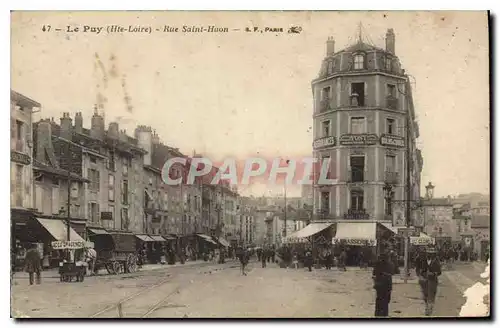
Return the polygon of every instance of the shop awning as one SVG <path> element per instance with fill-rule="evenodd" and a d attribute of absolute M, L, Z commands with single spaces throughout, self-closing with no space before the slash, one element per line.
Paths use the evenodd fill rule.
<path fill-rule="evenodd" d="M 164 242 L 166 241 L 162 236 L 158 235 L 149 235 L 149 236 L 153 241 L 158 242 Z"/>
<path fill-rule="evenodd" d="M 35 218 L 57 241 L 67 241 L 67 225 L 63 221 L 56 219 L 51 219 Z M 70 231 L 70 241 L 77 241 L 86 242 L 76 231 L 69 227 Z"/>
<path fill-rule="evenodd" d="M 177 238 L 175 236 L 171 235 L 162 235 L 162 237 L 166 240 L 176 240 Z"/>
<path fill-rule="evenodd" d="M 135 235 L 137 238 L 145 242 L 152 242 L 155 240 L 150 237 L 150 236 L 142 234 L 139 234 Z"/>
<path fill-rule="evenodd" d="M 228 241 L 221 237 L 219 238 L 218 239 L 219 243 L 223 246 L 226 247 L 230 247 L 230 245 Z"/>
<path fill-rule="evenodd" d="M 369 246 L 376 246 L 376 222 L 339 222 L 337 225 L 337 231 L 335 236 L 332 241 L 333 243 L 337 243 L 341 242 L 347 245 L 358 246 L 368 245 Z"/>
<path fill-rule="evenodd" d="M 380 222 L 381 225 L 388 229 L 392 231 L 393 233 L 398 234 L 398 227 L 393 226 L 391 223 L 384 223 Z"/>
<path fill-rule="evenodd" d="M 88 230 L 92 233 L 96 235 L 104 235 L 109 234 L 105 229 L 93 228 L 88 228 Z"/>
<path fill-rule="evenodd" d="M 210 237 L 206 235 L 202 234 L 197 234 L 198 236 L 202 238 L 208 242 L 213 243 L 211 244 L 216 244 L 216 242 Z"/>
<path fill-rule="evenodd" d="M 297 232 L 295 236 L 299 238 L 305 238 L 313 235 L 331 226 L 333 224 L 331 223 L 312 223 L 307 226 L 301 230 Z"/>
<path fill-rule="evenodd" d="M 435 240 L 434 238 L 429 236 L 424 233 L 419 233 L 421 234 L 417 237 L 410 237 L 410 243 L 413 245 L 419 246 L 420 245 L 424 245 L 435 244 Z"/>

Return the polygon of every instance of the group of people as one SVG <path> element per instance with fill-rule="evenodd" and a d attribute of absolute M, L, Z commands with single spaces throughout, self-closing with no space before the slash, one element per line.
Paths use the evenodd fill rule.
<path fill-rule="evenodd" d="M 420 250 L 415 260 L 415 268 L 425 304 L 425 315 L 428 316 L 433 313 L 438 284 L 438 278 L 441 274 L 441 264 L 436 249 L 432 247 L 428 247 L 424 250 Z M 392 290 L 392 276 L 397 273 L 396 269 L 398 266 L 391 258 L 390 250 L 383 250 L 380 255 L 374 266 L 372 276 L 374 283 L 374 288 L 376 292 L 375 317 L 383 317 L 388 316 Z"/>

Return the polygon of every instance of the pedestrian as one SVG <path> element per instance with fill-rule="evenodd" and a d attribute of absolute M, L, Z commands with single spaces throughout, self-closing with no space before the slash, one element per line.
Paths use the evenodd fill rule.
<path fill-rule="evenodd" d="M 298 256 L 297 252 L 294 252 L 292 260 L 294 268 L 297 269 L 298 269 Z"/>
<path fill-rule="evenodd" d="M 249 258 L 249 254 L 248 250 L 244 249 L 242 250 L 240 257 L 241 269 L 242 275 L 246 276 L 247 275 L 245 271 L 245 269 L 248 263 Z"/>
<path fill-rule="evenodd" d="M 333 255 L 331 251 L 332 250 L 328 250 L 325 257 L 325 265 L 327 270 L 331 270 L 333 263 Z"/>
<path fill-rule="evenodd" d="M 343 249 L 342 249 L 338 258 L 338 269 L 341 270 L 346 271 L 346 263 L 347 255 L 345 250 Z"/>
<path fill-rule="evenodd" d="M 309 273 L 310 272 L 312 271 L 313 259 L 312 252 L 308 250 L 305 255 L 305 264 L 308 269 Z"/>
<path fill-rule="evenodd" d="M 257 249 L 256 254 L 257 252 L 258 261 L 261 261 L 262 251 L 262 249 L 258 248 L 260 249 Z"/>
<path fill-rule="evenodd" d="M 35 276 L 36 274 L 36 284 L 41 284 L 41 257 L 39 252 L 35 244 L 31 244 L 30 249 L 26 252 L 25 263 L 25 271 L 29 273 L 29 281 L 30 285 L 33 285 Z"/>
<path fill-rule="evenodd" d="M 266 268 L 267 258 L 267 256 L 262 256 L 262 268 Z M 264 254 L 267 254 L 267 249 L 265 249 L 264 252 Z"/>
<path fill-rule="evenodd" d="M 429 316 L 432 314 L 434 307 L 438 284 L 438 278 L 441 274 L 441 265 L 437 256 L 437 253 L 434 247 L 430 247 L 426 249 L 426 254 L 420 257 L 417 263 L 416 268 L 416 273 L 419 278 L 419 282 L 423 296 L 425 304 L 425 315 Z"/>
<path fill-rule="evenodd" d="M 275 259 L 276 253 L 274 247 L 274 245 L 272 249 L 271 248 L 271 253 L 272 263 L 275 263 Z"/>
<path fill-rule="evenodd" d="M 391 299 L 392 285 L 393 265 L 389 258 L 389 256 L 385 250 L 380 255 L 377 261 L 374 266 L 372 277 L 374 282 L 374 288 L 376 292 L 375 317 L 384 317 L 388 316 L 389 310 L 389 304 Z"/>

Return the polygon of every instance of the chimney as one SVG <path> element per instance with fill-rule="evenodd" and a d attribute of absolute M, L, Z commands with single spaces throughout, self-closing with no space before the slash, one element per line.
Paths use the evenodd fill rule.
<path fill-rule="evenodd" d="M 145 150 L 147 152 L 144 156 L 144 165 L 151 165 L 152 163 L 152 153 L 153 149 L 152 144 L 152 131 L 151 127 L 142 125 L 139 125 L 135 130 L 135 137 L 138 141 L 138 146 Z"/>
<path fill-rule="evenodd" d="M 156 145 L 160 144 L 160 142 L 159 135 L 155 132 L 157 131 L 153 131 L 152 138 L 152 143 Z"/>
<path fill-rule="evenodd" d="M 52 122 L 49 118 L 45 120 L 42 120 L 37 123 L 36 132 L 36 145 L 34 145 L 36 152 L 36 156 L 35 158 L 38 162 L 55 167 L 59 166 L 55 157 L 54 150 L 52 142 Z"/>
<path fill-rule="evenodd" d="M 91 127 L 90 136 L 96 139 L 103 140 L 104 138 L 104 118 L 98 113 L 97 108 L 94 108 L 94 113 L 91 119 Z"/>
<path fill-rule="evenodd" d="M 83 119 L 82 114 L 81 112 L 77 112 L 75 115 L 74 127 L 74 131 L 77 133 L 82 134 L 83 132 Z"/>
<path fill-rule="evenodd" d="M 118 123 L 114 122 L 110 122 L 112 123 L 109 123 L 108 132 L 108 137 L 115 139 L 119 139 L 119 127 Z"/>
<path fill-rule="evenodd" d="M 387 30 L 386 37 L 386 51 L 390 53 L 395 55 L 395 36 L 394 32 L 392 28 L 391 28 Z"/>
<path fill-rule="evenodd" d="M 72 120 L 68 112 L 63 112 L 63 116 L 60 120 L 60 137 L 71 141 L 72 139 Z"/>
<path fill-rule="evenodd" d="M 327 41 L 326 54 L 328 56 L 332 56 L 335 52 L 335 42 L 333 38 L 334 37 L 328 37 Z"/>

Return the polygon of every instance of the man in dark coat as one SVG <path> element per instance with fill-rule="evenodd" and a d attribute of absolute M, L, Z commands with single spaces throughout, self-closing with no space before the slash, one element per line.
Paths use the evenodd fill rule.
<path fill-rule="evenodd" d="M 32 244 L 26 254 L 25 261 L 25 271 L 29 273 L 29 282 L 32 286 L 34 282 L 34 277 L 36 274 L 36 283 L 39 284 L 41 283 L 41 257 L 39 252 L 37 249 L 35 244 Z"/>
<path fill-rule="evenodd" d="M 242 249 L 240 253 L 240 257 L 241 269 L 242 275 L 246 276 L 247 275 L 245 271 L 245 269 L 248 263 L 249 259 L 249 253 L 247 249 Z"/>
<path fill-rule="evenodd" d="M 309 272 L 313 271 L 312 270 L 313 260 L 313 256 L 311 250 L 307 250 L 305 256 L 305 258 L 304 263 L 306 267 L 307 267 Z"/>
<path fill-rule="evenodd" d="M 346 270 L 346 266 L 347 254 L 345 250 L 343 249 L 342 249 L 339 256 L 338 261 L 338 265 L 337 265 L 339 270 L 347 271 Z"/>
<path fill-rule="evenodd" d="M 268 250 L 266 249 L 264 249 L 263 252 L 263 254 L 261 258 L 262 266 L 262 268 L 266 268 L 267 262 L 267 254 Z"/>
<path fill-rule="evenodd" d="M 374 288 L 376 292 L 375 315 L 377 317 L 383 317 L 388 316 L 389 310 L 389 304 L 391 299 L 392 285 L 392 277 L 394 270 L 393 265 L 386 251 L 383 251 L 380 255 L 377 261 L 374 266 L 372 277 L 374 282 Z"/>
<path fill-rule="evenodd" d="M 418 260 L 416 264 L 416 273 L 419 278 L 419 282 L 422 292 L 425 304 L 425 315 L 429 316 L 432 314 L 437 291 L 438 282 L 438 278 L 441 274 L 441 265 L 438 258 L 437 253 L 435 249 L 430 247 L 426 250 L 426 254 L 423 256 L 419 256 Z"/>

